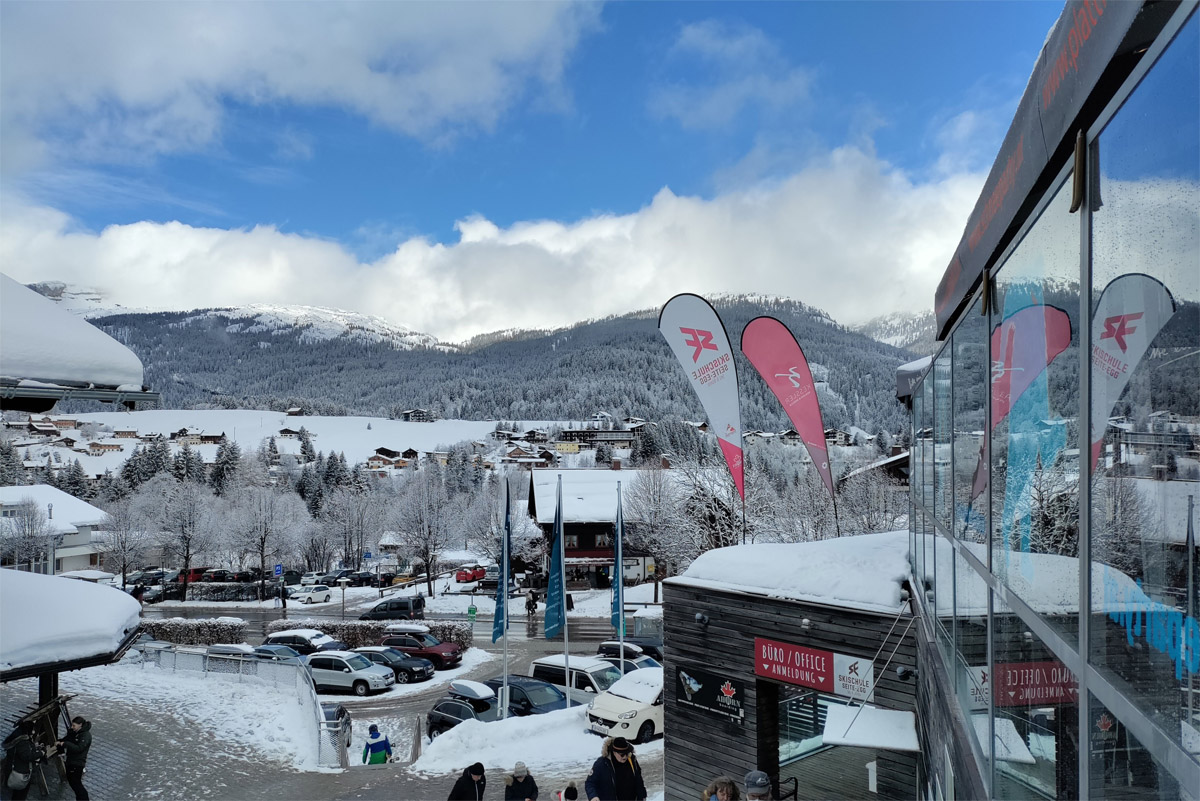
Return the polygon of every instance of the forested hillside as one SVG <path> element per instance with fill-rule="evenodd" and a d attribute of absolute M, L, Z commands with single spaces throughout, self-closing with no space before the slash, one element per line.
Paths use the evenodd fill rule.
<path fill-rule="evenodd" d="M 478 338 L 459 350 L 418 346 L 407 350 L 358 338 L 313 339 L 302 326 L 266 330 L 236 311 L 174 312 L 109 316 L 91 320 L 134 350 L 145 363 L 147 383 L 160 393 L 167 408 L 285 408 L 296 404 L 318 414 L 358 413 L 390 417 L 407 408 L 431 408 L 443 417 L 465 419 L 585 419 L 600 409 L 617 416 L 703 418 L 703 414 L 667 344 L 657 330 L 657 310 L 646 310 L 550 332 L 514 332 Z M 894 369 L 913 355 L 843 328 L 821 312 L 787 299 L 728 297 L 715 301 L 736 349 L 743 326 L 755 316 L 771 313 L 791 328 L 813 364 L 815 378 L 829 382 L 821 392 L 827 425 L 897 432 L 905 418 L 893 395 Z M 778 430 L 788 426 L 782 410 L 750 365 L 738 356 L 744 427 Z"/>

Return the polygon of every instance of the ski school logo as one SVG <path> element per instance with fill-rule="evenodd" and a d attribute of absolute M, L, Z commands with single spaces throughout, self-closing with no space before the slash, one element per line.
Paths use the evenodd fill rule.
<path fill-rule="evenodd" d="M 803 377 L 800 373 L 798 367 L 792 366 L 787 373 L 776 373 L 775 377 L 788 380 L 793 388 L 798 389 L 802 386 Z"/>
<path fill-rule="evenodd" d="M 992 384 L 996 383 L 1004 377 L 1005 373 L 1012 372 L 1023 372 L 1024 368 L 1018 367 L 1006 366 L 1003 360 L 998 360 L 993 362 L 992 367 Z"/>
<path fill-rule="evenodd" d="M 1127 351 L 1126 336 L 1136 332 L 1137 328 L 1128 324 L 1143 317 L 1144 313 L 1127 314 L 1110 317 L 1104 320 L 1104 330 L 1099 339 L 1114 339 L 1123 354 Z"/>
<path fill-rule="evenodd" d="M 693 356 L 693 363 L 698 362 L 703 350 L 708 349 L 716 351 L 718 347 L 712 343 L 713 335 L 711 331 L 680 327 L 680 332 L 689 338 L 684 340 L 684 344 L 695 349 Z"/>
<path fill-rule="evenodd" d="M 679 676 L 685 692 L 688 701 L 692 701 L 694 696 L 704 685 L 686 673 L 682 670 L 679 670 Z"/>

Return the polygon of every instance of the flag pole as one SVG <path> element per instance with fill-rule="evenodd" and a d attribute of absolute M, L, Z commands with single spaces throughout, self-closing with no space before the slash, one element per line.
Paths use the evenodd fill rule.
<path fill-rule="evenodd" d="M 502 547 L 502 593 L 504 632 L 504 665 L 502 681 L 501 715 L 502 720 L 507 719 L 509 691 L 508 681 L 509 677 L 508 641 L 509 615 L 508 590 L 509 555 L 509 542 L 511 527 L 511 507 L 510 498 L 511 488 L 506 479 L 506 498 L 504 536 Z"/>
<path fill-rule="evenodd" d="M 623 550 L 622 546 L 623 532 L 622 495 L 621 482 L 617 481 L 617 488 L 618 503 L 616 521 L 616 538 L 614 584 L 614 611 L 617 625 L 622 675 L 625 674 L 624 625 L 623 594 Z"/>
<path fill-rule="evenodd" d="M 568 705 L 571 698 L 572 683 L 570 679 L 569 664 L 569 624 L 567 618 L 565 556 L 565 524 L 559 533 L 563 540 L 560 544 L 560 567 L 562 579 L 562 596 L 561 600 L 564 648 L 564 676 Z M 561 516 L 562 500 L 562 477 L 559 473 L 557 489 L 557 503 Z"/>

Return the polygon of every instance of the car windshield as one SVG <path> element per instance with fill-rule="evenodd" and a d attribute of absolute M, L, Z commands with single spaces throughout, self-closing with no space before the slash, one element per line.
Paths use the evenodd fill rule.
<path fill-rule="evenodd" d="M 362 670 L 370 667 L 373 663 L 363 655 L 353 655 L 345 659 L 352 669 L 357 670 Z"/>
<path fill-rule="evenodd" d="M 563 700 L 565 696 L 562 692 L 552 685 L 537 685 L 535 686 L 525 686 L 524 689 L 531 703 L 536 706 L 542 706 L 554 704 Z"/>
<path fill-rule="evenodd" d="M 602 669 L 598 669 L 590 673 L 600 691 L 605 691 L 615 682 L 621 678 L 623 674 L 621 670 L 613 665 Z"/>
<path fill-rule="evenodd" d="M 427 648 L 434 647 L 441 644 L 441 641 L 435 637 L 426 633 L 417 633 L 412 635 L 422 646 Z"/>
<path fill-rule="evenodd" d="M 475 712 L 477 719 L 484 721 L 494 721 L 500 719 L 500 714 L 499 705 L 493 697 L 492 699 L 480 700 L 473 699 L 468 702 L 472 707 Z"/>

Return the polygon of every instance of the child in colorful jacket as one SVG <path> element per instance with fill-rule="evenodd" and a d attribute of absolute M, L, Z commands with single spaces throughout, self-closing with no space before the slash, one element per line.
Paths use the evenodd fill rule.
<path fill-rule="evenodd" d="M 386 736 L 380 733 L 377 724 L 370 724 L 369 729 L 369 734 L 363 751 L 362 762 L 369 764 L 382 764 L 387 762 L 392 755 L 392 748 L 390 742 Z"/>

